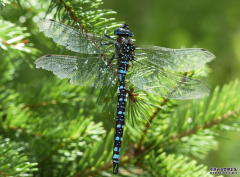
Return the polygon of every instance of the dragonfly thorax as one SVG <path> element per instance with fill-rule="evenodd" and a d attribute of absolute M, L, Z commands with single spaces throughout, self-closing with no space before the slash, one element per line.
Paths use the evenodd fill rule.
<path fill-rule="evenodd" d="M 117 42 L 115 46 L 116 50 L 116 54 L 117 54 L 119 60 L 122 61 L 132 61 L 134 58 L 134 48 L 135 50 L 134 44 L 131 39 L 127 36 L 120 36 L 117 38 Z"/>

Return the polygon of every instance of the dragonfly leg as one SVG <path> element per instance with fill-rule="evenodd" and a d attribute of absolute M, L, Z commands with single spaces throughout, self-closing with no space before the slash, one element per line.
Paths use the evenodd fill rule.
<path fill-rule="evenodd" d="M 116 39 L 112 38 L 106 34 L 104 34 L 104 36 L 110 39 L 114 40 Z"/>
<path fill-rule="evenodd" d="M 107 26 L 104 33 L 104 36 L 110 39 L 114 40 L 116 39 L 112 38 L 106 34 L 107 30 Z"/>
<path fill-rule="evenodd" d="M 135 56 L 141 56 L 145 54 L 143 54 L 135 54 Z"/>
<path fill-rule="evenodd" d="M 102 43 L 104 36 L 106 37 L 113 40 L 116 40 L 112 38 L 106 34 L 107 30 L 107 27 L 104 33 L 104 35 L 101 40 L 100 43 L 100 45 L 109 45 L 114 44 L 114 42 L 104 43 Z"/>
<path fill-rule="evenodd" d="M 135 46 L 134 50 L 142 50 L 141 48 L 137 48 L 141 46 Z"/>
<path fill-rule="evenodd" d="M 100 45 L 110 45 L 114 44 L 114 42 L 104 43 L 100 42 Z"/>
<path fill-rule="evenodd" d="M 105 68 L 109 67 L 115 56 L 115 54 L 113 54 L 110 60 L 106 66 L 103 68 Z"/>

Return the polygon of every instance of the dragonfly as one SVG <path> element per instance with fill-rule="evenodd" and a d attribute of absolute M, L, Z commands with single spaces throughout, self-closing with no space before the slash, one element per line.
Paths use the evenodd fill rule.
<path fill-rule="evenodd" d="M 202 98 L 210 93 L 209 89 L 199 80 L 174 73 L 177 72 L 186 72 L 195 70 L 201 68 L 208 62 L 216 58 L 213 54 L 207 50 L 202 48 L 196 48 L 174 49 L 148 45 L 139 46 L 135 46 L 131 38 L 134 36 L 128 25 L 124 24 L 116 29 L 113 33 L 118 37 L 114 38 L 106 34 L 107 28 L 102 36 L 89 33 L 74 28 L 58 21 L 51 19 L 42 19 L 37 24 L 47 37 L 52 38 L 56 43 L 61 45 L 71 51 L 82 54 L 89 54 L 84 56 L 50 55 L 46 55 L 39 58 L 35 61 L 36 67 L 45 69 L 51 71 L 61 79 L 69 78 L 71 84 L 96 88 L 107 86 L 112 86 L 119 83 L 118 90 L 118 99 L 113 152 L 113 173 L 118 175 L 119 167 L 119 155 L 120 151 L 125 119 L 126 95 L 126 89 L 125 80 L 128 79 L 130 83 L 137 87 L 141 90 L 170 99 L 174 99 L 178 100 Z"/>

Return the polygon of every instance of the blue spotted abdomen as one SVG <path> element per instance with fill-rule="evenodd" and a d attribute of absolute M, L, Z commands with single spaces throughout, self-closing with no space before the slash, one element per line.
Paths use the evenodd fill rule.
<path fill-rule="evenodd" d="M 122 138 L 123 134 L 124 122 L 125 113 L 126 101 L 126 96 L 125 77 L 126 76 L 128 69 L 128 61 L 122 61 L 118 68 L 118 72 L 120 83 L 118 93 L 118 98 L 117 113 L 115 131 L 114 145 L 113 154 L 113 173 L 117 174 L 118 172 L 118 162 L 121 145 Z"/>

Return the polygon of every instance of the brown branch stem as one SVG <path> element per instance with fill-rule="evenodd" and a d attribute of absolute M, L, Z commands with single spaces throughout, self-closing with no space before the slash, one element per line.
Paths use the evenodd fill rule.
<path fill-rule="evenodd" d="M 87 33 L 88 31 L 85 27 L 77 17 L 71 8 L 66 5 L 62 0 L 59 0 L 60 3 L 63 4 L 64 8 L 68 11 L 70 15 L 73 19 L 76 23 L 77 22 L 84 31 L 85 32 Z"/>
<path fill-rule="evenodd" d="M 4 173 L 5 172 L 0 171 L 0 175 L 5 176 L 3 177 L 10 176 Z"/>
<path fill-rule="evenodd" d="M 53 101 L 47 102 L 45 101 L 39 104 L 29 105 L 27 105 L 20 108 L 23 109 L 27 109 L 25 108 L 34 109 L 38 107 L 41 107 L 46 106 L 50 104 L 51 105 L 56 104 L 56 100 L 51 100 Z"/>
<path fill-rule="evenodd" d="M 153 121 L 156 116 L 162 109 L 161 107 L 165 105 L 169 100 L 168 99 L 164 99 L 163 102 L 162 101 L 160 105 L 158 106 L 161 106 L 157 108 L 150 117 L 149 120 L 149 122 L 146 122 L 144 128 L 142 136 L 139 144 L 138 145 L 136 152 L 137 155 L 139 151 L 140 153 L 144 148 L 142 146 L 144 139 L 144 137 L 147 133 L 150 126 L 150 125 Z"/>
<path fill-rule="evenodd" d="M 211 122 L 208 121 L 205 125 L 199 125 L 197 126 L 193 129 L 189 129 L 185 131 L 182 135 L 178 134 L 175 135 L 170 138 L 170 140 L 179 139 L 180 139 L 186 136 L 189 136 L 195 133 L 200 129 L 203 128 L 201 129 L 206 129 L 211 127 L 228 118 L 231 116 L 239 116 L 240 114 L 240 113 L 235 112 L 237 111 L 232 111 L 229 115 L 229 113 L 222 115 L 224 116 L 219 116 Z"/>

